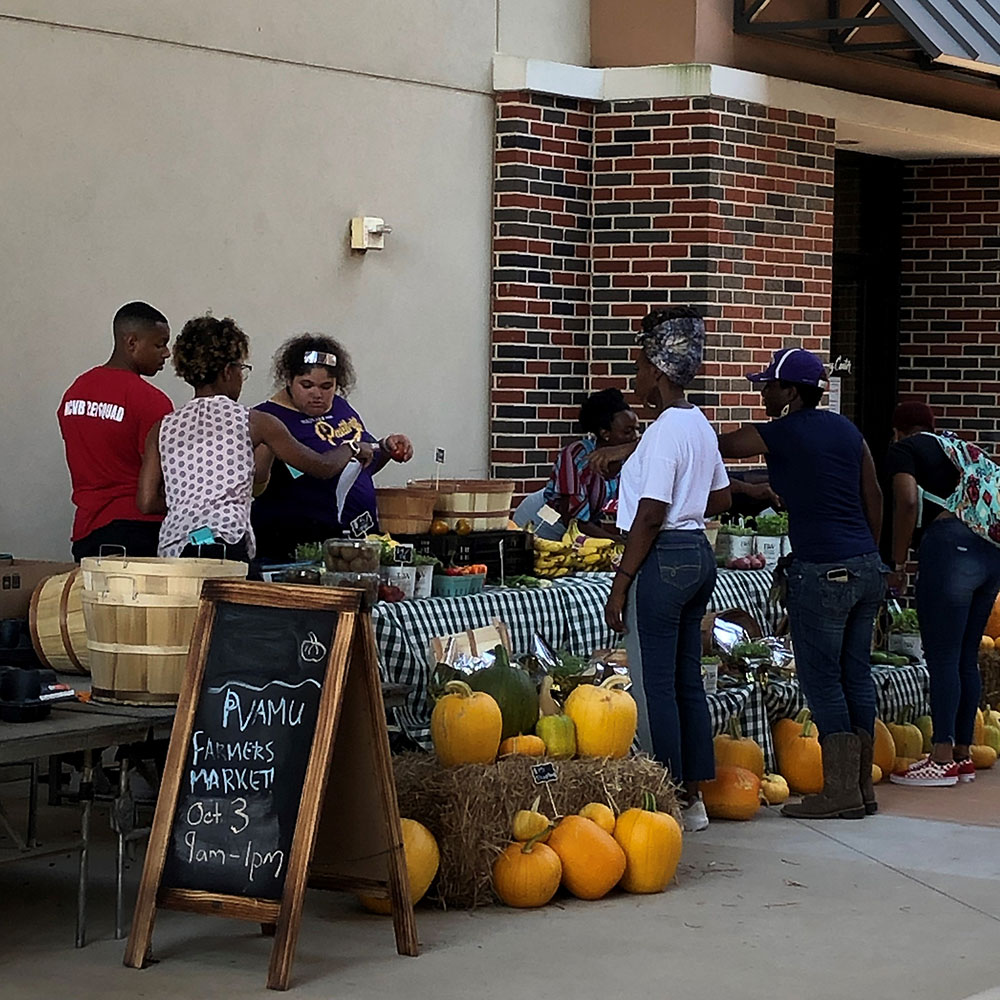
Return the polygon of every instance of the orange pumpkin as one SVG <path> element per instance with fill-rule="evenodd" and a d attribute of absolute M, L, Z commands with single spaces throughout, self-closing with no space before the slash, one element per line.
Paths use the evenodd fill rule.
<path fill-rule="evenodd" d="M 545 741 L 534 735 L 518 735 L 506 739 L 499 745 L 498 756 L 519 755 L 537 757 L 544 756 L 546 749 Z"/>
<path fill-rule="evenodd" d="M 644 807 L 628 809 L 619 816 L 614 832 L 614 838 L 624 851 L 627 865 L 621 882 L 623 888 L 630 893 L 651 893 L 662 892 L 673 878 L 680 858 L 682 846 L 682 833 L 679 825 L 672 815 L 657 811 L 654 796 L 647 791 L 644 795 Z"/>
<path fill-rule="evenodd" d="M 785 744 L 801 735 L 805 722 L 811 720 L 811 714 L 809 708 L 804 708 L 795 717 L 778 720 L 772 728 L 772 736 L 776 753 L 780 758 L 781 749 Z M 818 740 L 818 730 L 813 722 L 812 732 Z"/>
<path fill-rule="evenodd" d="M 810 719 L 804 723 L 801 734 L 787 742 L 778 753 L 779 772 L 785 777 L 791 792 L 800 795 L 820 793 L 823 789 L 822 753 L 815 728 Z"/>
<path fill-rule="evenodd" d="M 1000 595 L 995 602 L 986 626 L 984 630 L 984 634 L 996 640 L 1000 635 Z"/>
<path fill-rule="evenodd" d="M 579 815 L 568 815 L 562 819 L 550 836 L 548 844 L 558 855 L 562 864 L 562 885 L 577 898 L 592 900 L 602 898 L 619 882 L 626 868 L 626 856 L 620 845 L 594 822 Z"/>
<path fill-rule="evenodd" d="M 880 719 L 876 718 L 874 730 L 873 760 L 880 768 L 885 776 L 893 772 L 896 753 L 896 747 L 889 729 Z"/>
<path fill-rule="evenodd" d="M 716 736 L 713 741 L 715 763 L 717 767 L 726 765 L 742 767 L 762 778 L 764 773 L 764 756 L 762 748 L 751 738 L 742 735 L 738 716 L 734 714 L 730 719 L 726 733 Z"/>
<path fill-rule="evenodd" d="M 562 866 L 558 855 L 545 843 L 530 841 L 526 843 L 512 842 L 495 861 L 493 869 L 493 882 L 496 893 L 505 904 L 512 907 L 527 908 L 544 906 L 552 897 L 559 887 L 562 874 Z"/>
<path fill-rule="evenodd" d="M 713 781 L 701 783 L 700 788 L 706 811 L 711 818 L 738 820 L 750 820 L 757 812 L 761 803 L 761 781 L 755 774 L 743 768 L 725 765 L 716 768 L 716 776 Z"/>

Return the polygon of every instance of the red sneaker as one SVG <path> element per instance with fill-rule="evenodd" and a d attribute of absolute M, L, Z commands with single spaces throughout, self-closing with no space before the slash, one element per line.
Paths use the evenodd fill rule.
<path fill-rule="evenodd" d="M 960 782 L 969 782 L 974 781 L 976 777 L 975 768 L 972 759 L 967 757 L 955 761 L 958 771 L 958 777 Z"/>
<path fill-rule="evenodd" d="M 891 773 L 889 777 L 892 783 L 910 786 L 938 787 L 951 786 L 957 784 L 959 779 L 959 772 L 958 765 L 954 762 L 943 764 L 934 761 L 929 757 L 912 763 L 905 771 Z"/>

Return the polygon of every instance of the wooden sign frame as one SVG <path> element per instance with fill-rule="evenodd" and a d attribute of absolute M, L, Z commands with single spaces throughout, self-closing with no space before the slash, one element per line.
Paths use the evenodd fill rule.
<path fill-rule="evenodd" d="M 203 588 L 139 888 L 134 917 L 124 957 L 126 967 L 143 968 L 150 958 L 156 909 L 172 909 L 260 922 L 264 935 L 274 935 L 267 981 L 268 989 L 288 989 L 306 886 L 362 891 L 390 898 L 398 953 L 416 957 L 419 948 L 393 779 L 374 637 L 369 614 L 361 608 L 361 591 L 320 587 L 207 580 Z M 219 603 L 338 612 L 338 619 L 329 653 L 281 900 L 164 887 L 161 883 Z M 317 840 L 321 815 L 326 817 Z"/>

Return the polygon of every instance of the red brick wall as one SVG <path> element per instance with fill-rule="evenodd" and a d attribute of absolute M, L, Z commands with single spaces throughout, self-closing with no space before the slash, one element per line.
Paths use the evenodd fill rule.
<path fill-rule="evenodd" d="M 939 416 L 941 425 L 987 444 L 999 441 L 1000 391 L 1000 161 L 954 160 L 910 164 L 906 170 L 904 199 L 899 399 L 920 399 L 929 402 Z"/>
<path fill-rule="evenodd" d="M 691 396 L 723 430 L 762 414 L 744 374 L 767 363 L 773 351 L 791 342 L 825 354 L 829 347 L 833 187 L 833 123 L 826 119 L 715 98 L 629 101 L 594 105 L 526 94 L 507 94 L 498 100 L 491 459 L 494 476 L 515 478 L 525 491 L 546 477 L 557 449 L 572 439 L 575 411 L 586 392 L 609 385 L 628 386 L 635 329 L 650 305 L 693 304 L 705 314 L 709 333 L 704 369 Z"/>

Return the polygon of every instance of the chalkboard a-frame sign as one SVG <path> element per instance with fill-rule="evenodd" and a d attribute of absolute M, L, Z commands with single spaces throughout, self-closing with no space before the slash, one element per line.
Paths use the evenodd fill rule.
<path fill-rule="evenodd" d="M 360 591 L 269 584 L 205 581 L 125 956 L 125 966 L 141 968 L 149 958 L 156 908 L 232 917 L 260 923 L 265 934 L 274 935 L 267 986 L 287 989 L 306 885 L 385 894 L 391 899 L 398 952 L 416 956 L 418 947 L 395 794 L 370 615 L 360 609 Z"/>

